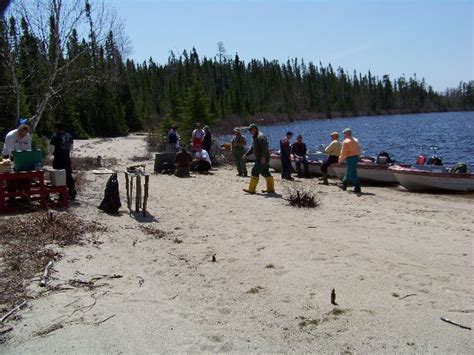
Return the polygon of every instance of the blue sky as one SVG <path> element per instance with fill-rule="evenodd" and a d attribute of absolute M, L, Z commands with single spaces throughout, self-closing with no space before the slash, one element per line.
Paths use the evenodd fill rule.
<path fill-rule="evenodd" d="M 323 64 L 331 63 L 334 68 L 341 66 L 351 72 L 355 69 L 361 72 L 371 71 L 378 75 L 389 74 L 393 78 L 404 74 L 408 76 L 416 73 L 419 78 L 423 77 L 437 90 L 457 86 L 460 81 L 474 80 L 474 1 L 448 0 L 351 1 L 247 0 L 234 1 L 228 0 L 177 0 L 173 1 L 153 0 L 109 0 L 125 23 L 126 31 L 132 45 L 131 58 L 141 62 L 151 56 L 157 62 L 166 62 L 170 49 L 177 53 L 195 46 L 200 56 L 214 56 L 217 52 L 217 42 L 223 41 L 229 55 L 234 55 L 237 51 L 241 59 L 259 58 L 276 59 L 282 61 L 295 57 Z"/>

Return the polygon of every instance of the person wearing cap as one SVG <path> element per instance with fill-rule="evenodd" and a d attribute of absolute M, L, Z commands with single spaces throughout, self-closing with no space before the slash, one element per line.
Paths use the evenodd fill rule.
<path fill-rule="evenodd" d="M 5 158 L 11 157 L 13 151 L 22 150 L 20 151 L 27 150 L 31 150 L 31 141 L 32 139 L 30 133 L 30 127 L 26 124 L 21 124 L 18 128 L 11 131 L 6 135 L 2 153 Z"/>
<path fill-rule="evenodd" d="M 248 174 L 245 161 L 243 158 L 245 151 L 246 143 L 246 139 L 241 133 L 241 129 L 236 127 L 233 131 L 234 131 L 234 136 L 232 139 L 231 143 L 232 155 L 238 172 L 238 176 L 247 177 Z"/>
<path fill-rule="evenodd" d="M 321 170 L 323 175 L 322 180 L 322 184 L 328 185 L 328 170 L 329 166 L 338 162 L 340 153 L 341 153 L 342 145 L 339 140 L 339 136 L 338 132 L 331 132 L 331 142 L 324 150 L 328 155 L 328 157 L 321 166 Z"/>
<path fill-rule="evenodd" d="M 292 146 L 292 153 L 294 157 L 296 163 L 296 167 L 297 173 L 299 178 L 305 177 L 307 178 L 310 176 L 309 171 L 309 166 L 306 155 L 307 153 L 307 149 L 306 145 L 303 141 L 302 135 L 301 134 L 297 136 L 296 142 Z M 302 172 L 301 165 L 302 163 L 304 167 L 304 176 Z"/>
<path fill-rule="evenodd" d="M 202 148 L 208 152 L 209 154 L 211 153 L 212 137 L 209 126 L 205 125 L 207 126 L 204 126 L 204 136 L 202 144 Z"/>
<path fill-rule="evenodd" d="M 252 136 L 252 145 L 249 150 L 245 153 L 244 157 L 245 161 L 252 153 L 255 155 L 255 163 L 252 169 L 250 182 L 248 188 L 242 190 L 248 193 L 255 194 L 259 179 L 259 175 L 262 175 L 266 180 L 266 190 L 262 190 L 262 192 L 271 193 L 275 193 L 274 184 L 274 180 L 269 171 L 270 163 L 270 154 L 269 145 L 267 139 L 259 130 L 256 124 L 251 124 L 248 129 Z"/>
<path fill-rule="evenodd" d="M 341 152 L 339 158 L 339 163 L 346 163 L 346 173 L 343 179 L 343 183 L 342 188 L 345 192 L 347 189 L 347 187 L 351 182 L 354 186 L 354 192 L 359 193 L 361 192 L 360 181 L 357 175 L 357 165 L 361 150 L 359 142 L 356 138 L 352 136 L 352 131 L 350 128 L 346 128 L 343 132 L 345 138 L 342 144 Z"/>
<path fill-rule="evenodd" d="M 202 129 L 201 128 L 201 124 L 199 123 L 197 123 L 195 128 L 192 133 L 192 148 L 193 152 L 195 152 L 200 148 L 202 147 L 204 137 L 204 133 Z"/>
<path fill-rule="evenodd" d="M 280 140 L 280 158 L 282 166 L 282 179 L 292 180 L 291 173 L 292 169 L 291 162 L 291 140 L 293 135 L 292 132 L 287 132 L 285 136 Z"/>

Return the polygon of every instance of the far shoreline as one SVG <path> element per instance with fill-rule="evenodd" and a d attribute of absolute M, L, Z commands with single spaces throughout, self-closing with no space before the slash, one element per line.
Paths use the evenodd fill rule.
<path fill-rule="evenodd" d="M 469 110 L 461 109 L 457 110 L 441 111 L 406 112 L 395 112 L 372 114 L 343 115 L 339 113 L 331 114 L 331 116 L 320 113 L 315 113 L 313 114 L 306 112 L 290 117 L 286 114 L 274 114 L 266 113 L 258 114 L 245 118 L 235 116 L 231 117 L 227 120 L 218 122 L 213 130 L 218 135 L 227 135 L 232 133 L 233 128 L 238 127 L 243 127 L 247 126 L 251 123 L 255 123 L 264 127 L 282 125 L 298 122 L 326 120 L 348 119 L 364 117 L 381 117 L 392 116 L 439 113 L 443 114 L 463 112 L 474 112 L 474 108 Z"/>

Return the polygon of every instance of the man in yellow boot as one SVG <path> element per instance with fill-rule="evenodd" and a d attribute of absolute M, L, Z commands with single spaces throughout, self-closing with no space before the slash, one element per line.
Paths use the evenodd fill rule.
<path fill-rule="evenodd" d="M 257 185 L 259 180 L 259 175 L 265 177 L 267 186 L 266 190 L 262 190 L 263 193 L 275 193 L 274 184 L 274 180 L 269 171 L 270 153 L 267 138 L 260 132 L 256 124 L 252 124 L 247 128 L 252 135 L 253 141 L 251 147 L 244 156 L 245 161 L 253 153 L 255 156 L 255 164 L 251 172 L 251 180 L 248 189 L 244 189 L 242 190 L 248 193 L 255 194 Z"/>

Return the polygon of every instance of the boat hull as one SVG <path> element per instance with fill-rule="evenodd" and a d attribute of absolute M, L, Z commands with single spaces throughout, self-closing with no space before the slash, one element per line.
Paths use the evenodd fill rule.
<path fill-rule="evenodd" d="M 474 174 L 470 173 L 463 174 L 459 173 L 453 173 L 437 171 L 423 170 L 415 168 L 409 168 L 396 166 L 390 168 L 390 169 L 400 184 L 409 191 L 440 191 L 463 192 L 474 192 Z"/>
<path fill-rule="evenodd" d="M 317 176 L 321 176 L 322 172 L 321 167 L 323 163 L 322 161 L 316 161 L 308 160 L 309 173 L 313 176 L 315 175 Z M 337 177 L 336 173 L 332 167 L 331 165 L 328 169 L 328 176 L 331 177 Z M 296 172 L 296 163 L 293 159 L 292 163 L 292 167 Z M 304 169 L 303 165 L 301 169 Z"/>
<path fill-rule="evenodd" d="M 390 170 L 388 165 L 381 165 L 373 163 L 359 163 L 357 166 L 357 172 L 359 179 L 363 182 L 369 183 L 384 184 L 398 184 L 398 181 L 395 177 L 392 171 Z M 346 171 L 346 164 L 343 163 L 333 164 L 333 168 L 336 173 L 338 178 L 343 179 Z"/>

